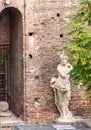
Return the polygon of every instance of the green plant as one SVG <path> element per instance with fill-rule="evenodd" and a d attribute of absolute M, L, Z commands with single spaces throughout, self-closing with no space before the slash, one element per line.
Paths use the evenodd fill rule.
<path fill-rule="evenodd" d="M 82 83 L 82 85 L 86 87 L 86 92 L 87 96 L 91 97 L 91 0 L 80 0 L 80 7 L 78 11 L 76 13 L 72 18 L 71 23 L 69 27 L 70 30 L 69 35 L 73 36 L 72 37 L 70 43 L 67 45 L 69 50 L 68 49 L 67 55 L 71 55 L 72 56 L 73 64 L 72 62 L 73 66 L 73 70 L 71 72 L 71 76 L 74 80 L 76 85 L 77 84 Z"/>
<path fill-rule="evenodd" d="M 0 53 L 0 73 L 3 73 L 5 70 L 5 57 L 3 53 Z"/>

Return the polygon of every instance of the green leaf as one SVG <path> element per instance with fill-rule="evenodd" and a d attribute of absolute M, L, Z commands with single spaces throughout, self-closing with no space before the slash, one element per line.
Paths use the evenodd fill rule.
<path fill-rule="evenodd" d="M 66 55 L 71 56 L 73 61 L 72 63 L 73 65 L 73 69 L 70 74 L 73 79 L 75 84 L 80 84 L 78 83 L 82 82 L 84 87 L 86 87 L 86 95 L 91 97 L 91 0 L 80 0 L 80 7 L 79 9 L 73 17 L 72 17 L 70 26 L 68 27 L 69 31 L 69 35 L 71 36 L 71 40 L 70 40 L 69 44 L 66 45 L 67 48 L 68 46 L 68 52 L 67 50 Z"/>

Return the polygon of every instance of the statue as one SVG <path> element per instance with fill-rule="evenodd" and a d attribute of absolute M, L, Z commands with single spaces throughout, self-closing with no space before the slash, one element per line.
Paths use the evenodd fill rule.
<path fill-rule="evenodd" d="M 55 103 L 60 114 L 60 117 L 55 120 L 57 122 L 75 122 L 75 118 L 73 117 L 71 112 L 70 112 L 68 107 L 70 98 L 71 97 L 70 84 L 69 77 L 69 73 L 72 69 L 72 65 L 68 62 L 68 57 L 66 56 L 64 56 L 64 52 L 63 51 L 60 55 L 61 62 L 57 66 L 58 77 L 57 78 L 53 77 L 50 82 L 50 84 L 54 91 L 55 97 Z"/>

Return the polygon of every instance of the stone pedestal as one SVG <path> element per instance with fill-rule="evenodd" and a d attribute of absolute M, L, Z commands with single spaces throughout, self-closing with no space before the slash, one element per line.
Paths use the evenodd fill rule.
<path fill-rule="evenodd" d="M 9 104 L 5 101 L 0 101 L 0 117 L 6 117 L 11 116 L 11 114 L 8 110 L 9 108 Z"/>

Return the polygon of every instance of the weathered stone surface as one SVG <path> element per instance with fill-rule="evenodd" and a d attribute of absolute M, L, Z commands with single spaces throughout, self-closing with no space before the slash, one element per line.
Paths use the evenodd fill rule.
<path fill-rule="evenodd" d="M 75 118 L 73 117 L 71 112 L 70 112 L 68 107 L 71 96 L 70 84 L 69 77 L 70 75 L 69 74 L 73 67 L 72 66 L 68 61 L 68 57 L 66 56 L 64 56 L 64 52 L 61 52 L 60 57 L 60 64 L 57 65 L 58 78 L 57 76 L 57 78 L 53 77 L 51 80 L 50 84 L 54 91 L 55 97 L 55 103 L 57 107 L 60 114 L 60 117 L 55 120 L 57 122 L 74 122 L 75 120 Z"/>
<path fill-rule="evenodd" d="M 8 103 L 4 101 L 0 101 L 0 110 L 1 112 L 6 111 L 9 109 L 9 104 Z"/>
<path fill-rule="evenodd" d="M 11 112 L 7 111 L 2 111 L 4 112 L 0 112 L 0 117 L 10 117 L 12 115 Z"/>
<path fill-rule="evenodd" d="M 88 125 L 84 123 L 64 123 L 60 124 L 54 124 L 46 125 L 48 124 L 44 125 L 36 125 L 22 124 L 15 124 L 13 125 L 13 129 L 17 129 L 28 130 L 91 130 L 91 127 Z"/>

